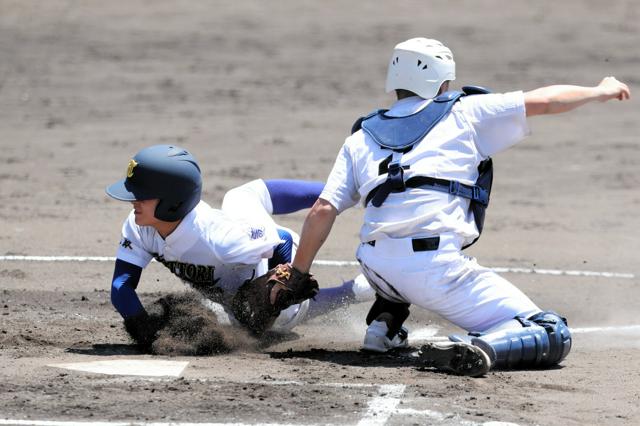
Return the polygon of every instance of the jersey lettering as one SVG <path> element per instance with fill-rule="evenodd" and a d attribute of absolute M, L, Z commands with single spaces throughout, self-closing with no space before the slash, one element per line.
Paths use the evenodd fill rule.
<path fill-rule="evenodd" d="M 208 285 L 215 286 L 221 278 L 214 278 L 215 267 L 207 265 L 198 265 L 176 261 L 166 261 L 162 255 L 154 254 L 155 259 L 166 267 L 175 275 L 184 281 L 197 286 Z"/>
<path fill-rule="evenodd" d="M 123 248 L 127 248 L 131 250 L 133 250 L 132 246 L 132 242 L 126 238 L 123 238 L 120 244 Z"/>
<path fill-rule="evenodd" d="M 248 233 L 250 237 L 250 239 L 254 240 L 263 238 L 265 233 L 264 228 L 259 228 L 251 227 Z"/>

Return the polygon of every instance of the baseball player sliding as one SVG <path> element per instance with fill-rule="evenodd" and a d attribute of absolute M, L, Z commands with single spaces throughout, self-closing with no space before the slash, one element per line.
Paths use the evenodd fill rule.
<path fill-rule="evenodd" d="M 299 246 L 292 265 L 301 273 L 308 272 L 313 259 L 330 232 L 337 214 L 361 202 L 364 206 L 364 222 L 356 255 L 364 274 L 378 295 L 366 319 L 367 327 L 363 349 L 380 352 L 407 346 L 408 331 L 403 327 L 411 304 L 435 312 L 468 332 L 468 336 L 450 336 L 450 342 L 427 344 L 421 348 L 420 357 L 431 366 L 458 374 L 480 377 L 492 368 L 524 368 L 552 366 L 561 362 L 569 354 L 572 339 L 566 320 L 553 311 L 544 311 L 512 284 L 460 251 L 479 237 L 491 187 L 492 175 L 491 156 L 516 144 L 528 134 L 527 119 L 532 116 L 567 112 L 589 102 L 630 99 L 629 87 L 612 77 L 606 77 L 595 87 L 556 85 L 527 92 L 517 91 L 494 95 L 479 87 L 465 87 L 462 92 L 449 91 L 449 82 L 455 79 L 455 65 L 452 52 L 437 40 L 414 38 L 397 45 L 389 62 L 386 91 L 395 91 L 398 100 L 387 110 L 380 110 L 359 120 L 341 148 L 323 191 L 306 217 Z"/>
<path fill-rule="evenodd" d="M 227 322 L 239 323 L 258 335 L 266 330 L 287 331 L 307 317 L 319 314 L 354 301 L 373 300 L 374 294 L 363 275 L 334 288 L 321 289 L 310 275 L 292 273 L 285 264 L 291 261 L 298 239 L 294 232 L 275 223 L 270 214 L 284 214 L 311 207 L 322 189 L 322 183 L 290 180 L 256 180 L 231 190 L 225 195 L 221 210 L 214 209 L 201 199 L 201 170 L 194 157 L 186 150 L 177 146 L 157 145 L 140 150 L 129 162 L 125 178 L 108 187 L 106 193 L 115 199 L 132 202 L 133 208 L 123 225 L 111 290 L 111 302 L 124 319 L 126 329 L 136 342 L 149 347 L 158 332 L 158 321 L 152 320 L 137 296 L 136 290 L 143 269 L 154 258 L 212 302 Z M 314 301 L 305 300 L 314 295 Z"/>

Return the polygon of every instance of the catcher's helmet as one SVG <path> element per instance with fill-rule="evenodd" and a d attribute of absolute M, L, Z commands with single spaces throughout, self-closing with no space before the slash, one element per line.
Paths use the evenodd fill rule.
<path fill-rule="evenodd" d="M 426 99 L 435 97 L 444 81 L 455 80 L 455 64 L 451 50 L 437 40 L 422 38 L 413 38 L 396 45 L 389 64 L 386 83 L 386 91 L 390 92 L 396 89 L 402 89 L 410 91 Z"/>
<path fill-rule="evenodd" d="M 130 160 L 125 178 L 106 188 L 106 193 L 113 198 L 124 201 L 131 201 L 153 199 L 160 199 L 154 215 L 157 219 L 171 222 L 181 220 L 200 202 L 202 183 L 200 169 L 195 159 L 189 152 L 182 148 L 170 145 L 156 145 L 141 150 Z"/>

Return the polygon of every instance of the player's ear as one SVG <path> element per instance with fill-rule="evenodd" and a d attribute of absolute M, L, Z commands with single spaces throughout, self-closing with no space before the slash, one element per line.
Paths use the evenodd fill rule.
<path fill-rule="evenodd" d="M 438 96 L 439 95 L 448 91 L 450 86 L 450 80 L 449 82 L 448 80 L 443 82 L 438 92 Z"/>

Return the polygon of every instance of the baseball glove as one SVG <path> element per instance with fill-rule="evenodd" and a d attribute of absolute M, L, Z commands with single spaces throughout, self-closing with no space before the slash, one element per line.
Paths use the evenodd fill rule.
<path fill-rule="evenodd" d="M 318 282 L 309 274 L 300 272 L 289 264 L 281 264 L 272 269 L 265 274 L 252 280 L 246 281 L 239 289 L 232 302 L 232 310 L 236 319 L 256 335 L 260 335 L 271 326 L 282 310 L 315 296 L 319 290 Z"/>

